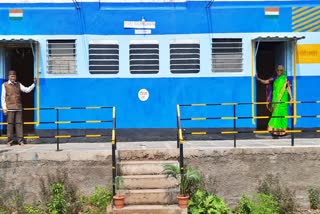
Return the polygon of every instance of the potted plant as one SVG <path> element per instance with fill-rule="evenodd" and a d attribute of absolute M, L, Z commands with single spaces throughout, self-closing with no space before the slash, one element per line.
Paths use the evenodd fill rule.
<path fill-rule="evenodd" d="M 115 207 L 119 209 L 124 207 L 125 194 L 121 194 L 120 189 L 123 189 L 124 185 L 123 184 L 123 177 L 121 176 L 116 176 L 115 179 L 115 185 L 116 193 L 113 197 L 113 202 L 115 206 Z"/>
<path fill-rule="evenodd" d="M 184 173 L 182 175 L 180 169 L 177 165 L 170 164 L 166 164 L 162 167 L 164 167 L 164 172 L 167 176 L 168 177 L 172 177 L 178 180 L 180 189 L 180 192 L 177 197 L 179 205 L 179 207 L 183 208 L 187 208 L 188 204 L 188 200 L 191 194 L 197 190 L 200 186 L 202 182 L 202 177 L 199 171 L 191 168 L 189 167 L 185 167 Z"/>

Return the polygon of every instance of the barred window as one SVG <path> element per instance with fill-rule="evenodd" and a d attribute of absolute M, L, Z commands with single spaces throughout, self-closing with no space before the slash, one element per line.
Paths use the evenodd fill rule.
<path fill-rule="evenodd" d="M 215 72 L 241 72 L 243 68 L 242 69 L 243 64 L 242 59 L 243 61 L 242 44 L 242 39 L 234 38 L 213 38 L 212 41 L 212 71 Z"/>
<path fill-rule="evenodd" d="M 199 40 L 173 40 L 170 45 L 170 67 L 171 73 L 198 73 L 200 70 L 200 44 Z"/>
<path fill-rule="evenodd" d="M 48 49 L 47 61 L 48 73 L 53 74 L 73 74 L 77 72 L 76 59 L 76 47 L 75 40 L 48 40 L 47 43 L 47 51 Z"/>
<path fill-rule="evenodd" d="M 159 72 L 159 45 L 158 41 L 152 40 L 133 40 L 135 41 L 131 41 L 130 46 L 130 72 L 133 74 L 154 74 Z"/>
<path fill-rule="evenodd" d="M 117 41 L 112 41 L 99 40 L 95 41 L 90 41 L 89 44 L 89 72 L 92 74 L 115 74 L 119 72 L 119 46 Z"/>

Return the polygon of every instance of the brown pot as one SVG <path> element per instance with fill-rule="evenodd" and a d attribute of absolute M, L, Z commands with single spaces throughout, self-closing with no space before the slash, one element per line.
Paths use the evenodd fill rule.
<path fill-rule="evenodd" d="M 184 196 L 184 195 L 179 194 L 177 197 L 179 206 L 181 208 L 186 208 L 188 207 L 188 203 L 189 195 Z"/>
<path fill-rule="evenodd" d="M 125 197 L 124 195 L 115 195 L 114 197 L 113 195 L 113 200 L 115 207 L 119 209 L 124 207 L 124 203 Z"/>

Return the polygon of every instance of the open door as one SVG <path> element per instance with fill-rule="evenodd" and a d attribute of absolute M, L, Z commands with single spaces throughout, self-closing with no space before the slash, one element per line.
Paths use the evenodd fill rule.
<path fill-rule="evenodd" d="M 264 79 L 268 79 L 276 75 L 275 70 L 278 65 L 282 65 L 285 67 L 286 73 L 290 81 L 294 87 L 292 89 L 293 94 L 296 94 L 295 69 L 295 45 L 297 40 L 305 37 L 298 38 L 296 37 L 259 37 L 253 41 L 254 49 L 254 64 L 253 68 L 255 70 L 252 74 L 254 79 L 254 74 L 257 74 L 260 78 Z M 272 114 L 268 109 L 266 104 L 260 104 L 258 105 L 253 105 L 253 112 L 257 112 L 253 116 L 253 117 L 257 116 L 261 118 L 256 120 L 256 130 L 267 130 L 269 118 L 263 118 L 263 116 L 269 116 Z M 266 102 L 266 86 L 254 80 L 256 82 L 252 86 L 252 94 L 256 93 L 253 102 Z"/>
<path fill-rule="evenodd" d="M 3 80 L 7 82 L 9 70 L 15 70 L 17 73 L 17 81 L 21 82 L 25 86 L 30 86 L 33 82 L 35 75 L 35 71 L 34 67 L 35 63 L 34 48 L 33 40 L 15 40 L 2 40 L 0 43 L 0 64 L 3 70 Z M 35 102 L 35 94 L 33 91 L 29 93 L 22 93 L 22 98 L 23 108 L 30 108 L 34 108 Z M 29 110 L 23 110 L 23 118 L 24 122 L 33 122 L 35 117 L 35 111 L 33 109 Z M 34 133 L 34 124 L 24 125 L 24 135 Z M 2 135 L 5 135 L 6 126 L 2 126 Z M 3 116 L 2 121 L 6 120 Z"/>

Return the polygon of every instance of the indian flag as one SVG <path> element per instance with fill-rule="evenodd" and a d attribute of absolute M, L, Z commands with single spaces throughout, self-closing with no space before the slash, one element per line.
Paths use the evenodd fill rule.
<path fill-rule="evenodd" d="M 23 10 L 21 9 L 10 9 L 9 12 L 9 18 L 12 19 L 22 19 L 23 17 Z"/>
<path fill-rule="evenodd" d="M 265 15 L 268 16 L 279 16 L 279 8 L 272 7 L 274 8 L 265 8 Z"/>

